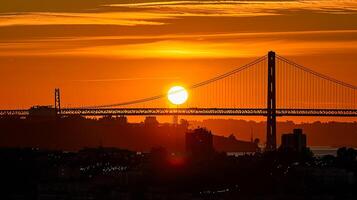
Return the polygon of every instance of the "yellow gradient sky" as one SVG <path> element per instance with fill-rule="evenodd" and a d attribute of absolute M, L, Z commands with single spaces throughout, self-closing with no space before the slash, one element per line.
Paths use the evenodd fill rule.
<path fill-rule="evenodd" d="M 62 106 L 77 106 L 115 103 L 165 93 L 170 86 L 175 84 L 190 85 L 223 73 L 263 55 L 272 50 L 314 70 L 357 86 L 357 0 L 340 0 L 272 1 L 268 0 L 256 1 L 171 1 L 149 0 L 53 0 L 49 1 L 37 0 L 1 0 L 0 13 L 0 109 L 26 108 L 39 104 L 53 104 L 53 88 L 58 87 L 62 89 Z"/>

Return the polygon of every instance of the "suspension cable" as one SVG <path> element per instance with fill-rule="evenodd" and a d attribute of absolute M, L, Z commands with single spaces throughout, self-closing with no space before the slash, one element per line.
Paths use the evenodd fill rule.
<path fill-rule="evenodd" d="M 193 85 L 189 87 L 189 89 L 193 89 L 201 87 L 220 80 L 232 75 L 240 72 L 266 59 L 267 56 L 265 55 L 249 63 L 237 68 L 233 70 L 218 76 L 199 83 Z M 101 108 L 110 107 L 114 107 L 130 105 L 147 102 L 160 99 L 166 97 L 166 94 L 160 94 L 162 95 L 158 95 L 146 98 L 130 101 L 118 103 L 99 105 L 89 106 L 77 107 L 71 108 L 74 109 L 80 108 L 83 109 Z"/>
<path fill-rule="evenodd" d="M 347 87 L 352 89 L 357 90 L 357 86 L 355 86 L 351 84 L 338 80 L 326 75 L 319 73 L 301 65 L 287 59 L 281 56 L 277 55 L 276 55 L 278 59 L 279 59 L 291 65 L 304 71 L 309 73 L 326 80 L 333 82 L 342 86 Z"/>

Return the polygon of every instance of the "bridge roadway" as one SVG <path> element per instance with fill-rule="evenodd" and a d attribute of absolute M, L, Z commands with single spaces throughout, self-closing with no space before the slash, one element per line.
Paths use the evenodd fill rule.
<path fill-rule="evenodd" d="M 96 108 L 64 108 L 57 114 L 65 116 L 75 115 L 88 116 L 102 116 L 115 115 L 119 116 L 122 115 L 124 116 L 135 115 L 137 116 L 142 115 L 191 115 L 202 116 L 206 115 L 237 116 L 267 116 L 267 109 L 259 108 Z M 348 117 L 357 117 L 357 109 L 276 109 L 276 116 L 325 116 Z M 0 110 L 0 116 L 29 116 L 29 110 L 24 109 L 22 110 Z"/>

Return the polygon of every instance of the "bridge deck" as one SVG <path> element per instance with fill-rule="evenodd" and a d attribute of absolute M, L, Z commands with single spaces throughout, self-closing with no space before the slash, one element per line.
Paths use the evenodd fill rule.
<path fill-rule="evenodd" d="M 106 108 L 96 109 L 68 109 L 64 108 L 57 114 L 66 116 L 73 115 L 91 116 L 120 115 L 137 115 L 135 116 L 144 115 L 191 115 L 202 116 L 206 115 L 237 116 L 267 116 L 267 109 L 251 108 L 112 108 L 104 109 Z M 276 109 L 276 116 L 327 116 L 350 117 L 357 117 L 357 109 Z M 29 115 L 29 110 L 0 110 L 0 116 L 25 116 Z"/>

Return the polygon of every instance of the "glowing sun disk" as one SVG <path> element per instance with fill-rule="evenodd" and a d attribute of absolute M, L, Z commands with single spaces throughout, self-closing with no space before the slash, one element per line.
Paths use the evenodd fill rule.
<path fill-rule="evenodd" d="M 174 86 L 169 89 L 167 96 L 170 102 L 176 105 L 178 105 L 182 104 L 186 102 L 188 98 L 188 93 L 186 89 L 184 87 L 180 86 Z"/>

